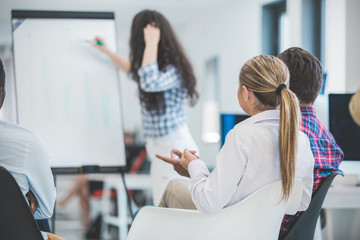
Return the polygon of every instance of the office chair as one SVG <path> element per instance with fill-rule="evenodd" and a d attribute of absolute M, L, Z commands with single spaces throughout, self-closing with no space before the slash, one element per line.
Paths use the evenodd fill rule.
<path fill-rule="evenodd" d="M 333 172 L 328 176 L 321 181 L 316 191 L 312 195 L 311 201 L 307 210 L 301 213 L 299 217 L 294 220 L 291 224 L 288 232 L 279 237 L 279 240 L 309 240 L 313 239 L 317 221 L 325 198 L 329 188 L 334 179 L 338 175 L 344 176 L 342 171 L 338 170 Z"/>
<path fill-rule="evenodd" d="M 0 191 L 1 195 L 0 200 L 0 239 L 23 240 L 43 240 L 43 237 L 38 227 L 27 203 L 25 198 L 20 189 L 16 181 L 10 173 L 4 168 L 0 166 Z"/>
<path fill-rule="evenodd" d="M 233 206 L 223 209 L 219 213 L 213 214 L 205 214 L 195 210 L 189 210 L 153 207 L 144 207 L 137 215 L 130 229 L 127 240 L 141 240 L 146 239 L 155 240 L 197 240 L 201 239 L 212 240 L 226 239 L 227 240 L 250 239 L 254 240 L 263 239 L 277 239 L 283 217 L 285 213 L 290 214 L 295 214 L 300 206 L 303 190 L 303 186 L 301 180 L 295 180 L 293 189 L 287 202 L 281 201 L 281 180 L 269 184 L 261 188 Z"/>

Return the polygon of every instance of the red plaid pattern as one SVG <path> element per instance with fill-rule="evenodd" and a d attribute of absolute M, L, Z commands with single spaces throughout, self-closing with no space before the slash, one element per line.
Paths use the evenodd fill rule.
<path fill-rule="evenodd" d="M 338 169 L 341 162 L 344 156 L 343 152 L 340 147 L 336 143 L 334 138 L 332 135 L 322 124 L 316 117 L 315 111 L 313 107 L 301 107 L 301 111 L 302 117 L 300 126 L 300 130 L 305 133 L 308 137 L 310 142 L 311 149 L 314 156 L 315 161 L 314 168 L 314 173 L 313 192 L 316 190 L 322 178 L 324 178 L 331 174 L 331 172 Z M 300 215 L 298 214 L 294 215 L 285 215 L 282 224 L 280 231 L 280 235 L 286 233 L 288 230 L 290 223 Z"/>

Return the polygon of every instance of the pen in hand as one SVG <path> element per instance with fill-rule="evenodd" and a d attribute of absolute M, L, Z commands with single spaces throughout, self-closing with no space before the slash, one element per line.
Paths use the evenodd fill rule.
<path fill-rule="evenodd" d="M 96 40 L 84 40 L 87 42 L 92 44 L 95 43 L 96 45 L 103 46 L 104 45 L 103 42 Z"/>

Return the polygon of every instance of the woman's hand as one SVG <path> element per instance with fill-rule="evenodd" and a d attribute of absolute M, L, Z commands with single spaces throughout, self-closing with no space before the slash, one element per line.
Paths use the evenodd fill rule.
<path fill-rule="evenodd" d="M 190 163 L 190 162 L 199 158 L 195 153 L 194 151 L 189 151 L 188 149 L 184 149 L 184 151 L 180 159 L 180 163 L 183 168 L 187 170 L 188 170 L 188 166 Z"/>
<path fill-rule="evenodd" d="M 181 159 L 183 155 L 183 153 L 177 149 L 172 149 L 171 152 L 171 157 L 166 157 L 158 154 L 155 156 L 162 160 L 173 165 L 174 169 L 179 175 L 187 177 L 190 177 L 188 170 L 181 165 Z M 195 156 L 196 158 L 200 158 L 196 155 L 195 155 L 196 151 L 194 150 L 189 150 L 190 154 L 195 154 L 192 156 Z M 178 158 L 174 157 L 177 156 Z"/>
<path fill-rule="evenodd" d="M 151 24 L 147 24 L 147 25 L 143 30 L 144 34 L 144 38 L 145 46 L 157 46 L 160 40 L 160 34 L 161 36 L 160 30 L 159 28 Z"/>
<path fill-rule="evenodd" d="M 107 54 L 115 65 L 127 74 L 129 73 L 131 68 L 131 64 L 129 60 L 122 57 L 115 52 L 112 51 L 108 46 L 104 38 L 97 36 L 96 36 L 93 41 L 92 45 L 106 54 Z"/>
<path fill-rule="evenodd" d="M 29 190 L 26 194 L 26 197 L 28 201 L 30 209 L 32 214 L 34 214 L 36 210 L 38 207 L 38 203 L 36 198 L 34 194 Z"/>
<path fill-rule="evenodd" d="M 96 36 L 93 41 L 92 45 L 102 51 L 106 53 L 109 53 L 110 51 L 104 38 L 100 37 L 101 36 Z"/>

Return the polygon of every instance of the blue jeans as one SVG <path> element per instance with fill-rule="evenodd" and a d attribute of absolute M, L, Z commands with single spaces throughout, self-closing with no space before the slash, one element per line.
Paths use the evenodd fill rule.
<path fill-rule="evenodd" d="M 133 219 L 135 219 L 140 210 L 144 207 L 157 207 L 153 205 L 146 205 L 142 207 L 141 206 L 138 210 L 137 209 L 133 215 Z"/>
<path fill-rule="evenodd" d="M 50 232 L 51 234 L 50 226 L 48 220 L 49 219 L 36 219 L 36 222 L 38 226 L 41 231 Z"/>

